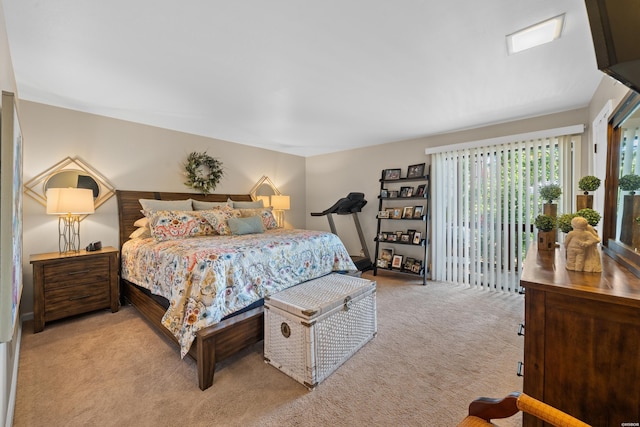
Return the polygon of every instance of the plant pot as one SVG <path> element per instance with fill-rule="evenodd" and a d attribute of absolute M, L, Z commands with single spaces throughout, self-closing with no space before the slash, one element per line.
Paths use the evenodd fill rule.
<path fill-rule="evenodd" d="M 632 194 L 623 196 L 623 210 L 620 234 L 620 241 L 625 244 L 633 248 L 640 248 L 640 224 L 634 219 L 640 215 L 640 195 L 630 195 Z"/>
<path fill-rule="evenodd" d="M 539 251 L 544 251 L 555 250 L 556 244 L 556 229 L 548 231 L 538 231 L 537 245 Z"/>
<path fill-rule="evenodd" d="M 593 195 L 585 194 L 583 195 L 577 195 L 576 198 L 576 205 L 577 211 L 587 208 L 593 209 Z"/>

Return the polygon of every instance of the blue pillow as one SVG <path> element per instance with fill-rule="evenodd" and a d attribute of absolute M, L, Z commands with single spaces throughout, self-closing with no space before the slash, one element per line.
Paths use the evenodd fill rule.
<path fill-rule="evenodd" d="M 260 216 L 251 216 L 253 217 L 239 218 L 229 218 L 227 222 L 232 234 L 235 235 L 240 235 L 258 233 L 263 233 L 264 231 L 262 221 Z"/>

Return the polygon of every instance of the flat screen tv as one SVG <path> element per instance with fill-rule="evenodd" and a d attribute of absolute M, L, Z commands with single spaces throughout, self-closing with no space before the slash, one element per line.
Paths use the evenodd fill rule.
<path fill-rule="evenodd" d="M 636 91 L 640 94 L 640 0 L 585 0 L 595 51 L 598 68 L 602 71 Z"/>

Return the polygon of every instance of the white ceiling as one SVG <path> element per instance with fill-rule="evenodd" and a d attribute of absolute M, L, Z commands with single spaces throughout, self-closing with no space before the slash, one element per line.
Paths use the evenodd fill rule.
<path fill-rule="evenodd" d="M 28 100 L 299 155 L 307 156 L 414 138 L 586 107 L 603 75 L 597 69 L 583 0 L 232 0 L 120 0 L 98 1 L 76 0 L 2 0 L 19 98 Z M 504 36 L 535 23 L 566 12 L 561 39 L 508 57 Z"/>

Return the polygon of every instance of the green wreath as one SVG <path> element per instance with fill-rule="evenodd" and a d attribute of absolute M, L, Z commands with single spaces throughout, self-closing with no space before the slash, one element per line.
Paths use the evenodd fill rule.
<path fill-rule="evenodd" d="M 203 193 L 207 194 L 213 191 L 223 175 L 222 162 L 210 156 L 205 152 L 201 153 L 191 152 L 188 157 L 185 165 L 187 180 L 184 184 Z"/>

